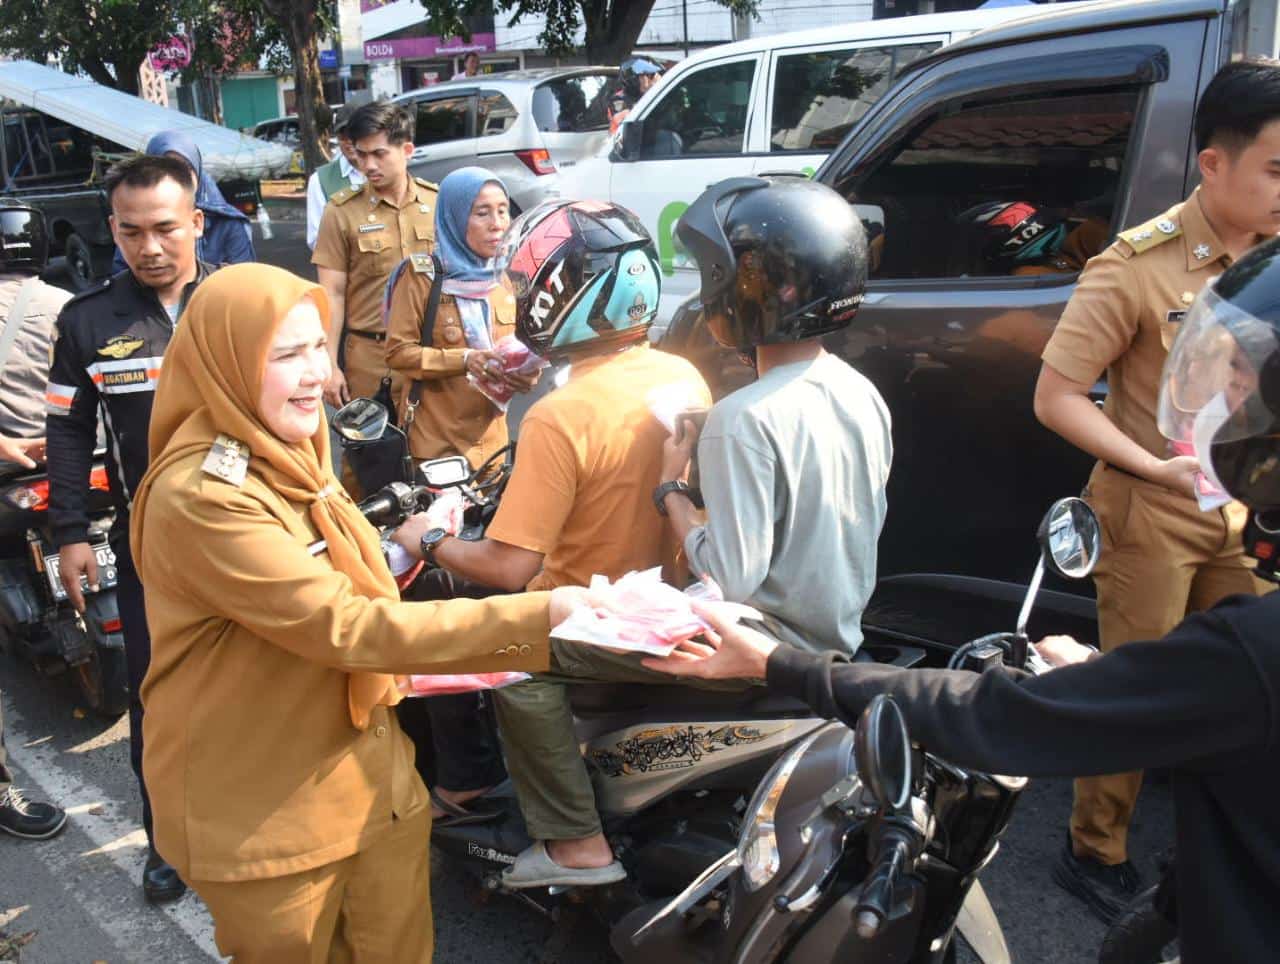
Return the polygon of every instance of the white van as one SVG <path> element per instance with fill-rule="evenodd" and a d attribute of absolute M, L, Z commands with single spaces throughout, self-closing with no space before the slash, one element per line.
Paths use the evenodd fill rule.
<path fill-rule="evenodd" d="M 564 164 L 550 193 L 573 199 L 610 199 L 636 212 L 656 241 L 664 278 L 657 328 L 665 327 L 678 304 L 699 287 L 697 272 L 674 242 L 674 225 L 687 206 L 709 185 L 727 177 L 786 170 L 812 174 L 906 65 L 942 46 L 981 29 L 1037 12 L 1042 8 L 1030 4 L 964 12 L 857 22 L 834 28 L 785 33 L 717 46 L 683 60 L 638 101 L 616 136 L 594 156 Z"/>

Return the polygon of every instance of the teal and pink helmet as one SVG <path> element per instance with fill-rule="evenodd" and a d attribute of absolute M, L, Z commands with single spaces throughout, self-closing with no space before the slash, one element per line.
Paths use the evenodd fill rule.
<path fill-rule="evenodd" d="M 655 246 L 639 219 L 627 209 L 607 201 L 549 201 L 522 215 L 511 225 L 494 260 L 501 277 L 517 298 L 516 335 L 531 350 L 548 359 L 618 348 L 644 340 L 656 314 L 660 293 L 660 278 Z"/>

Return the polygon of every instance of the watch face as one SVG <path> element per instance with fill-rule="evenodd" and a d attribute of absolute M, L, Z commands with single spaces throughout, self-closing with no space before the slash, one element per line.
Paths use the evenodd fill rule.
<path fill-rule="evenodd" d="M 424 552 L 428 550 L 433 549 L 448 535 L 447 530 L 438 527 L 429 530 L 423 535 L 420 541 Z"/>

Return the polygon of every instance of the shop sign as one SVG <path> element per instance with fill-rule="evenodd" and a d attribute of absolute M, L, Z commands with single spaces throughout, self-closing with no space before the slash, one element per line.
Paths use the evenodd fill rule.
<path fill-rule="evenodd" d="M 152 69 L 160 72 L 181 70 L 190 65 L 192 58 L 192 51 L 190 43 L 184 36 L 174 35 L 153 47 L 148 55 L 148 60 Z"/>
<path fill-rule="evenodd" d="M 369 61 L 388 60 L 419 60 L 442 56 L 454 56 L 472 51 L 480 53 L 493 52 L 496 48 L 494 33 L 474 33 L 469 42 L 456 37 L 444 38 L 435 36 L 366 41 L 364 45 L 365 59 Z"/>

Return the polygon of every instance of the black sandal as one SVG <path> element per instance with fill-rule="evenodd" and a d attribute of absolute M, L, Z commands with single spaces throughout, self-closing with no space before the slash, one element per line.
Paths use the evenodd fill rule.
<path fill-rule="evenodd" d="M 500 809 L 468 809 L 441 798 L 434 790 L 428 790 L 433 805 L 444 812 L 444 816 L 433 819 L 433 825 L 438 828 L 479 824 L 495 821 L 504 815 L 504 811 Z"/>

